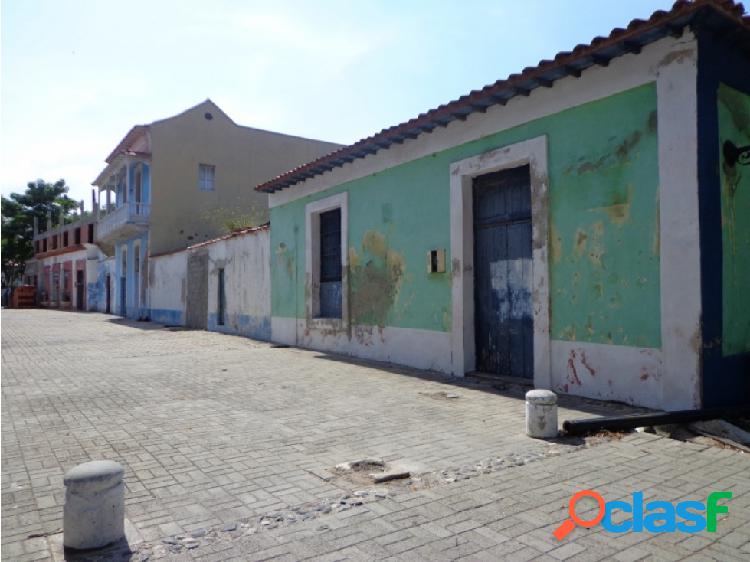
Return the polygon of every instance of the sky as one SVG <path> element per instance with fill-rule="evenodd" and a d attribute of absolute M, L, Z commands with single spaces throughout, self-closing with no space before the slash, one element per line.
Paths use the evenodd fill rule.
<path fill-rule="evenodd" d="M 347 144 L 416 115 L 594 38 L 672 4 L 672 0 L 459 0 L 341 1 L 141 0 L 0 0 L 0 189 L 4 195 L 23 190 L 29 181 L 65 179 L 71 187 L 70 195 L 90 207 L 92 182 L 104 165 L 103 160 L 132 126 L 171 116 L 210 97 L 238 124 Z"/>

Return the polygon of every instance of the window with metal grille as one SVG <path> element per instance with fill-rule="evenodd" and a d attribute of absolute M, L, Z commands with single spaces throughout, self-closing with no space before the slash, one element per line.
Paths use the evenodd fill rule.
<path fill-rule="evenodd" d="M 218 302 L 217 311 L 217 325 L 225 325 L 225 310 L 226 306 L 225 285 L 225 272 L 224 268 L 218 268 L 218 293 L 217 298 Z"/>
<path fill-rule="evenodd" d="M 341 318 L 342 277 L 341 256 L 341 209 L 337 208 L 320 214 L 320 299 L 320 317 L 327 318 Z"/>
<path fill-rule="evenodd" d="M 199 179 L 198 186 L 201 191 L 213 191 L 215 188 L 215 165 L 199 164 Z"/>

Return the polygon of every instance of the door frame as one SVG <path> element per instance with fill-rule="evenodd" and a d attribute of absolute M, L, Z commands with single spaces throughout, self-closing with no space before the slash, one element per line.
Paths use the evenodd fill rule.
<path fill-rule="evenodd" d="M 473 213 L 482 208 L 477 203 L 477 194 L 483 191 L 504 200 L 504 192 L 512 186 L 522 188 L 524 202 L 528 196 L 523 215 L 513 213 L 509 216 L 505 207 L 502 219 L 498 214 L 485 218 L 479 225 L 475 214 L 473 220 L 474 319 L 475 334 L 486 330 L 484 335 L 492 339 L 500 356 L 482 365 L 481 354 L 488 342 L 475 338 L 476 370 L 489 376 L 507 377 L 528 383 L 533 377 L 533 320 L 530 334 L 527 330 L 532 309 L 531 296 L 531 246 L 531 212 L 530 169 L 524 165 L 505 169 L 491 174 L 482 174 L 473 178 L 472 191 Z M 519 226 L 523 231 L 523 262 L 528 265 L 524 278 L 528 293 L 523 300 L 526 312 L 522 318 L 514 318 L 511 309 L 517 308 L 510 303 L 514 298 L 510 285 L 509 270 L 518 257 L 510 258 L 511 239 L 517 244 L 520 240 L 515 233 L 519 232 Z M 481 313 L 483 309 L 491 312 L 490 302 L 493 298 L 491 294 L 476 291 L 481 287 L 495 289 L 495 280 L 491 272 L 493 263 L 489 255 L 499 250 L 505 256 L 500 258 L 506 269 L 505 281 L 508 301 L 508 317 L 500 318 L 498 309 L 486 316 Z M 519 321 L 523 332 L 521 350 L 512 341 L 513 321 Z M 512 372 L 520 357 L 523 367 L 520 373 Z M 498 178 L 497 174 L 510 174 L 518 177 L 509 180 L 507 175 Z M 499 249 L 501 238 L 506 242 L 505 251 Z M 491 178 L 490 183 L 476 188 L 487 178 Z M 526 354 L 527 343 L 532 353 Z M 477 263 L 479 255 L 484 263 Z M 515 250 L 520 249 L 514 245 Z"/>
<path fill-rule="evenodd" d="M 531 207 L 532 217 L 532 291 L 534 364 L 533 378 L 535 387 L 551 389 L 551 379 L 549 317 L 548 217 L 549 213 L 547 139 L 546 134 L 538 137 L 503 147 L 453 163 L 450 168 L 450 216 L 452 271 L 452 370 L 455 375 L 462 376 L 476 369 L 473 261 L 474 257 L 473 208 L 473 179 L 480 175 L 529 164 L 530 170 Z"/>
<path fill-rule="evenodd" d="M 308 203 L 305 207 L 305 256 L 306 278 L 306 301 L 305 306 L 306 314 L 305 321 L 308 330 L 321 330 L 348 331 L 350 327 L 349 314 L 349 285 L 348 268 L 349 264 L 348 239 L 348 192 L 343 192 Z M 342 269 L 341 290 L 341 318 L 318 318 L 320 306 L 319 300 L 320 280 L 320 214 L 340 207 L 341 213 L 341 265 Z"/>

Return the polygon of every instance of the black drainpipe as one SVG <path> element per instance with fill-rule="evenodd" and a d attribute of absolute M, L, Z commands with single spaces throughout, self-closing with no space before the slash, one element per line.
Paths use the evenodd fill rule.
<path fill-rule="evenodd" d="M 594 433 L 601 431 L 625 431 L 647 426 L 688 423 L 716 419 L 727 419 L 743 417 L 750 417 L 750 405 L 744 406 L 704 409 L 640 414 L 577 420 L 567 420 L 563 422 L 563 432 L 567 435 L 582 435 Z"/>

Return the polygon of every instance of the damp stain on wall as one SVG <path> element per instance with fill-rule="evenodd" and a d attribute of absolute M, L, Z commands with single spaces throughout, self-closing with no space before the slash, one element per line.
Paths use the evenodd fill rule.
<path fill-rule="evenodd" d="M 277 261 L 282 267 L 291 278 L 294 274 L 295 259 L 292 252 L 290 252 L 286 242 L 281 242 L 277 245 L 276 252 L 276 257 Z"/>
<path fill-rule="evenodd" d="M 351 320 L 355 324 L 384 327 L 397 299 L 405 273 L 406 267 L 403 255 L 391 248 L 386 236 L 376 230 L 369 230 L 364 235 L 359 253 L 355 247 L 349 247 L 349 276 L 351 296 L 350 306 Z"/>

